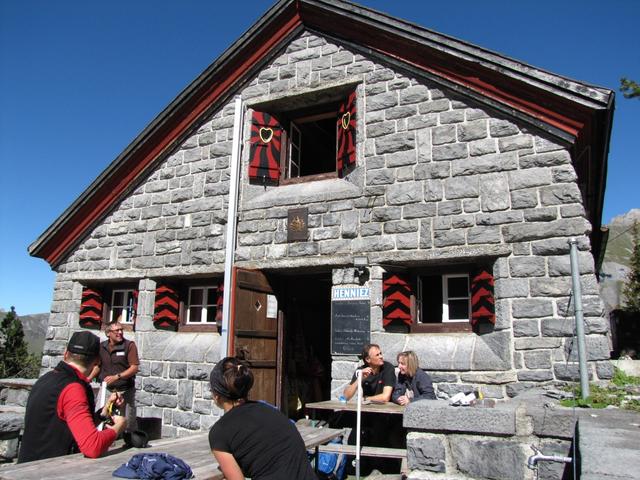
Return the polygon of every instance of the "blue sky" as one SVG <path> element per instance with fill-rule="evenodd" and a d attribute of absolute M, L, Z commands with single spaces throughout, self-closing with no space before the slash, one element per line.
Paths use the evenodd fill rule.
<path fill-rule="evenodd" d="M 111 0 L 102 2 L 81 0 L 0 0 L 0 309 L 15 305 L 18 314 L 46 312 L 50 309 L 54 274 L 45 261 L 29 257 L 27 248 L 169 102 L 270 7 L 271 1 L 253 0 L 226 2 L 203 0 Z M 640 80 L 640 52 L 638 48 L 637 23 L 640 18 L 640 2 L 633 0 L 604 2 L 592 0 L 510 0 L 402 1 L 362 0 L 362 4 L 561 75 L 617 90 L 621 75 Z M 640 205 L 640 160 L 635 152 L 640 121 L 640 100 L 625 100 L 618 94 L 614 120 L 603 222 Z"/>

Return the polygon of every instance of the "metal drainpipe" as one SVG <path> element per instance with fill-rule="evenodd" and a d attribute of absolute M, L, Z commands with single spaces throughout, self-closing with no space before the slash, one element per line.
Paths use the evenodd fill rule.
<path fill-rule="evenodd" d="M 590 395 L 590 390 L 588 381 L 588 377 L 586 357 L 586 350 L 581 290 L 579 266 L 577 254 L 577 239 L 571 238 L 568 242 L 570 246 L 570 258 L 574 307 L 578 353 L 581 393 L 582 400 L 586 400 Z"/>
<path fill-rule="evenodd" d="M 236 98 L 235 102 L 233 136 L 230 171 L 230 182 L 228 206 L 228 213 L 226 235 L 224 276 L 223 306 L 221 335 L 220 358 L 228 356 L 231 295 L 232 284 L 231 285 L 235 254 L 237 225 L 237 212 L 240 178 L 240 159 L 242 142 L 243 107 L 241 98 Z"/>

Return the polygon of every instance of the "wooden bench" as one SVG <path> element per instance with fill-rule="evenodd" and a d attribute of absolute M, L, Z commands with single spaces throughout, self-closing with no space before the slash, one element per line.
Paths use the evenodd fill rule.
<path fill-rule="evenodd" d="M 391 458 L 406 460 L 407 454 L 406 449 L 398 448 L 374 447 L 366 446 L 362 446 L 360 450 L 360 455 L 368 457 Z M 334 453 L 350 455 L 355 456 L 356 452 L 356 446 L 354 445 L 333 444 L 322 445 L 318 446 L 319 452 Z"/>

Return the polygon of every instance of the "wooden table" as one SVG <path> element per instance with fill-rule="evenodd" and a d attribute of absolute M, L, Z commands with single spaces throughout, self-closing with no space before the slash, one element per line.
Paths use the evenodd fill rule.
<path fill-rule="evenodd" d="M 357 409 L 357 405 L 355 401 L 347 402 L 345 403 L 333 400 L 328 401 L 316 402 L 306 404 L 306 408 L 315 412 L 317 410 L 344 411 L 350 411 L 355 412 Z M 404 414 L 405 407 L 391 402 L 385 403 L 373 403 L 363 404 L 361 408 L 361 412 L 376 413 L 399 414 Z"/>
<path fill-rule="evenodd" d="M 406 448 L 398 448 L 376 447 L 361 445 L 360 450 L 360 455 L 368 457 L 396 458 L 402 460 L 401 471 L 406 473 L 406 456 L 407 458 Z M 337 412 L 342 412 L 346 411 L 353 412 L 357 412 L 357 403 L 354 401 L 345 403 L 333 400 L 328 401 L 316 402 L 306 404 L 306 408 L 312 412 L 312 418 L 315 419 L 317 411 L 321 410 Z M 402 415 L 406 407 L 390 402 L 386 403 L 369 403 L 361 405 L 361 412 L 367 413 Z M 319 447 L 319 451 L 352 455 L 356 455 L 356 449 L 355 445 L 337 445 L 331 444 Z"/>
<path fill-rule="evenodd" d="M 209 448 L 208 433 L 200 433 L 187 437 L 167 439 L 151 441 L 149 447 L 144 449 L 130 448 L 131 449 L 115 448 L 111 449 L 105 456 L 98 459 L 89 459 L 80 454 L 64 456 L 20 464 L 14 464 L 0 467 L 0 479 L 7 480 L 73 479 L 80 480 L 114 479 L 112 472 L 125 463 L 134 455 L 140 453 L 168 453 L 185 461 L 191 468 L 197 480 L 220 480 L 224 478 Z M 298 426 L 299 431 L 308 449 L 315 449 L 317 454 L 317 447 L 343 434 L 343 429 L 315 428 L 307 426 Z"/>

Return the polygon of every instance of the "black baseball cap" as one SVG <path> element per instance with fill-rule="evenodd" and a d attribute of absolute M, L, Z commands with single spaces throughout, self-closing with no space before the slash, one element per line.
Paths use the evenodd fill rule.
<path fill-rule="evenodd" d="M 100 341 L 98 337 L 89 331 L 74 332 L 67 346 L 67 351 L 72 353 L 81 354 L 89 356 L 93 356 L 98 354 Z"/>

